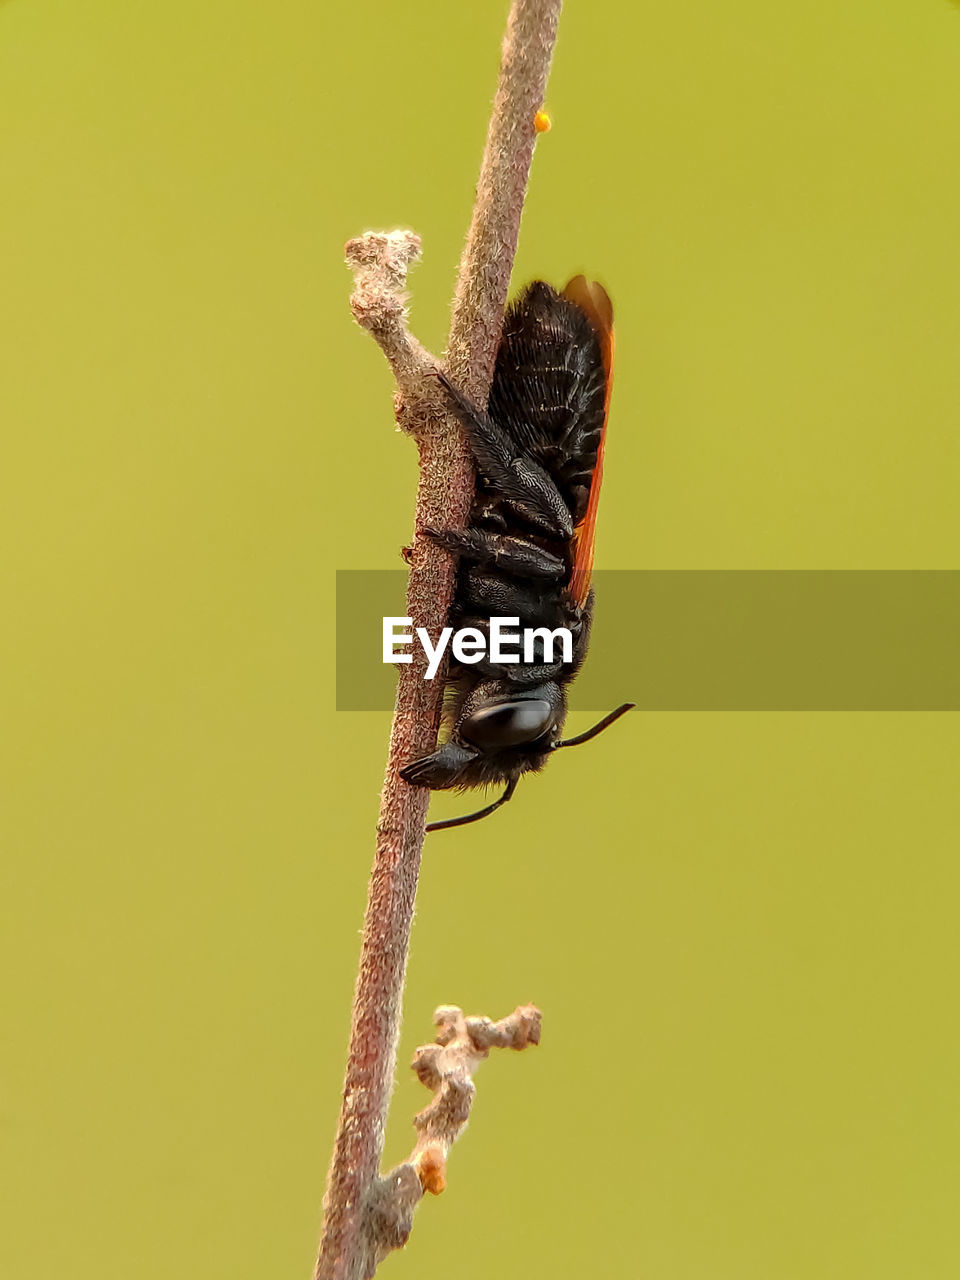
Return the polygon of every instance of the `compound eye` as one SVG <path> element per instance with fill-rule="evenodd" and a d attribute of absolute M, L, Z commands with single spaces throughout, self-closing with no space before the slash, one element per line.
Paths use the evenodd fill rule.
<path fill-rule="evenodd" d="M 482 748 L 493 749 L 507 748 L 532 742 L 541 737 L 553 724 L 553 711 L 548 701 L 537 699 L 520 699 L 480 708 L 471 714 L 460 727 L 460 733 L 465 739 Z"/>

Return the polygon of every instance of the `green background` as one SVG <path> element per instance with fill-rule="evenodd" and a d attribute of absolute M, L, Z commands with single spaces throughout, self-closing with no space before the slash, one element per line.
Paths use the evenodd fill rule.
<path fill-rule="evenodd" d="M 3 999 L 0 1020 L 0 1273 L 11 1280 L 308 1276 L 334 1127 L 388 716 L 334 713 L 332 592 L 335 568 L 390 568 L 411 531 L 414 449 L 392 430 L 391 381 L 379 351 L 349 320 L 342 242 L 365 229 L 409 225 L 423 236 L 424 260 L 411 279 L 417 335 L 440 348 L 495 78 L 504 4 L 200 0 L 0 1 L 0 402 L 4 419 L 0 484 L 0 812 Z M 484 1064 L 472 1124 L 452 1157 L 448 1192 L 422 1206 L 408 1250 L 384 1263 L 384 1276 L 623 1276 L 657 1280 L 946 1280 L 960 1273 L 957 942 L 960 723 L 950 714 L 638 714 L 525 787 L 491 824 L 431 839 L 424 863 L 387 1157 L 403 1156 L 425 1093 L 403 1066 L 442 1001 L 496 1017 L 531 999 L 544 1009 L 543 1045 Z M 539 141 L 515 277 L 561 281 L 582 268 L 608 284 L 618 315 L 618 367 L 597 553 L 604 568 L 956 568 L 959 560 L 960 12 L 945 0 L 586 4 L 569 0 L 548 95 L 555 129 Z M 438 798 L 434 815 L 458 812 L 464 799 Z"/>

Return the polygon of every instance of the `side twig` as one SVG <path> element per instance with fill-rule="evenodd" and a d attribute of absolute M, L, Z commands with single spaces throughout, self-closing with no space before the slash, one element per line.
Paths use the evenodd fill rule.
<path fill-rule="evenodd" d="M 438 1196 L 446 1187 L 446 1160 L 451 1147 L 466 1126 L 476 1091 L 472 1075 L 493 1047 L 520 1050 L 539 1043 L 541 1014 L 534 1005 L 517 1007 L 514 1013 L 496 1022 L 484 1017 L 465 1018 L 461 1010 L 453 1005 L 437 1008 L 433 1021 L 439 1029 L 434 1043 L 417 1048 L 412 1065 L 422 1083 L 434 1092 L 434 1100 L 413 1119 L 419 1136 L 408 1159 L 379 1180 L 369 1204 L 368 1227 L 371 1271 L 391 1251 L 405 1244 L 412 1226 L 413 1211 L 425 1192 Z"/>
<path fill-rule="evenodd" d="M 403 988 L 429 792 L 407 785 L 399 776 L 400 767 L 435 746 L 443 680 L 426 681 L 424 658 L 415 652 L 413 662 L 400 668 L 354 1000 L 344 1092 L 324 1206 L 324 1228 L 314 1280 L 358 1280 L 371 1276 L 386 1248 L 375 1222 L 383 1217 L 384 1180 L 379 1173 L 390 1090 L 394 1074 Z M 535 139 L 534 117 L 543 99 L 562 0 L 514 0 L 504 41 L 499 80 L 486 143 L 472 221 L 459 271 L 446 361 L 451 377 L 479 404 L 487 401 Z M 452 597 L 454 564 L 450 556 L 420 535 L 423 527 L 460 528 L 466 521 L 474 486 L 472 463 L 460 429 L 442 399 L 431 372 L 436 363 L 407 331 L 404 291 L 408 266 L 419 254 L 419 239 L 407 231 L 383 235 L 370 233 L 348 243 L 346 253 L 357 280 L 351 303 L 355 317 L 383 349 L 397 378 L 396 414 L 399 425 L 417 440 L 421 464 L 406 611 L 435 638 L 446 621 Z M 423 1185 L 412 1163 L 405 1177 L 412 1205 L 423 1194 Z"/>

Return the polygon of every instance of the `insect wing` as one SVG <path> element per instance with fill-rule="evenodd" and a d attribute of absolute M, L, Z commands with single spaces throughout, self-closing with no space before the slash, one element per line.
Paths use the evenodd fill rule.
<path fill-rule="evenodd" d="M 569 587 L 570 595 L 579 606 L 583 607 L 590 590 L 594 553 L 596 521 L 602 478 L 605 442 L 612 386 L 614 347 L 613 311 L 611 301 L 602 286 L 580 275 L 573 278 L 563 290 L 563 296 L 577 304 L 586 314 L 599 337 L 605 376 L 605 393 L 603 425 L 591 482 L 586 512 L 583 519 L 574 531 L 574 548 L 573 567 Z"/>

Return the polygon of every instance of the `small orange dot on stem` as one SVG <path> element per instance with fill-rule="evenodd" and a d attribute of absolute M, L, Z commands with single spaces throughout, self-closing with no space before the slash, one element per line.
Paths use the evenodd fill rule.
<path fill-rule="evenodd" d="M 539 109 L 535 116 L 534 123 L 536 132 L 541 133 L 548 132 L 552 126 L 552 121 L 550 115 L 543 109 Z"/>
<path fill-rule="evenodd" d="M 434 1195 L 440 1195 L 446 1187 L 446 1166 L 442 1149 L 435 1145 L 428 1148 L 420 1154 L 417 1164 L 417 1172 L 424 1191 Z"/>

